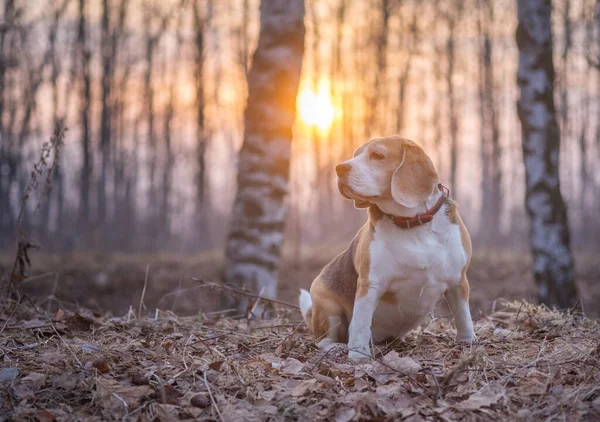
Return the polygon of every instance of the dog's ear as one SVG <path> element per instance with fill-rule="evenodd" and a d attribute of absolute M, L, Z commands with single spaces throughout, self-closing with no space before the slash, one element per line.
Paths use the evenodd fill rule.
<path fill-rule="evenodd" d="M 425 153 L 421 147 L 412 142 L 404 142 L 401 162 L 393 174 L 391 184 L 391 193 L 394 200 L 400 204 L 408 208 L 413 208 L 424 202 L 432 192 L 434 188 L 438 183 L 439 177 L 430 158 Z"/>
<path fill-rule="evenodd" d="M 371 204 L 369 201 L 361 200 L 356 200 L 355 198 L 354 203 L 355 208 L 360 209 L 368 208 Z"/>

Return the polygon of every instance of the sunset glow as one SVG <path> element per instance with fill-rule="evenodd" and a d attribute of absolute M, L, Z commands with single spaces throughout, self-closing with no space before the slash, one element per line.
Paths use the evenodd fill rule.
<path fill-rule="evenodd" d="M 309 88 L 301 91 L 298 97 L 298 110 L 301 120 L 306 124 L 310 126 L 315 126 L 322 131 L 328 130 L 332 124 L 335 114 L 335 109 L 329 93 L 324 84 L 320 84 L 319 88 L 317 92 Z"/>

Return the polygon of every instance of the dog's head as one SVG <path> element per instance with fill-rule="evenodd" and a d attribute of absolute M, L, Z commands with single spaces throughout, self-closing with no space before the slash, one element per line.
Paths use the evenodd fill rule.
<path fill-rule="evenodd" d="M 340 192 L 345 198 L 354 200 L 356 208 L 365 208 L 378 201 L 392 199 L 403 207 L 413 208 L 425 202 L 439 181 L 438 175 L 431 160 L 425 153 L 422 148 L 412 141 L 398 137 L 375 138 L 354 151 L 354 157 L 337 165 L 336 170 L 338 177 L 338 187 Z"/>

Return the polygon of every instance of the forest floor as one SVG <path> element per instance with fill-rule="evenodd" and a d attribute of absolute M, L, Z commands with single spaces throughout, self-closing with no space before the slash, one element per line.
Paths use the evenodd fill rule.
<path fill-rule="evenodd" d="M 123 420 L 127 421 L 174 420 L 343 420 L 600 420 L 600 327 L 596 321 L 600 296 L 600 263 L 592 257 L 577 256 L 577 281 L 586 316 L 561 313 L 520 300 L 534 295 L 528 259 L 516 253 L 475 255 L 469 274 L 472 287 L 471 301 L 478 340 L 474 345 L 455 344 L 451 315 L 442 303 L 424 323 L 400 342 L 375 349 L 372 362 L 360 366 L 349 361 L 343 349 L 324 354 L 316 350 L 295 306 L 278 306 L 273 320 L 250 319 L 231 310 L 218 310 L 225 290 L 213 288 L 201 280 L 216 281 L 220 270 L 218 255 L 204 254 L 196 257 L 148 256 L 130 257 L 80 253 L 66 257 L 33 256 L 34 267 L 22 286 L 23 301 L 0 303 L 0 420 Z M 298 287 L 307 287 L 331 254 L 316 252 L 299 264 L 285 259 L 279 298 L 295 305 Z M 0 278 L 8 269 L 10 260 L 0 258 Z"/>
<path fill-rule="evenodd" d="M 431 318 L 401 342 L 373 349 L 375 356 L 368 364 L 353 364 L 342 348 L 325 354 L 317 350 L 296 310 L 279 309 L 275 320 L 234 319 L 217 314 L 180 317 L 168 311 L 137 319 L 134 310 L 121 317 L 104 316 L 80 309 L 76 311 L 60 308 L 50 315 L 27 300 L 4 303 L 0 310 L 0 420 L 68 421 L 77 420 L 167 421 L 174 420 L 245 421 L 309 420 L 362 421 L 407 420 L 600 420 L 600 325 L 587 317 L 557 312 L 523 302 L 497 302 L 495 311 L 476 320 L 477 343 L 470 345 L 454 343 L 451 320 Z"/>

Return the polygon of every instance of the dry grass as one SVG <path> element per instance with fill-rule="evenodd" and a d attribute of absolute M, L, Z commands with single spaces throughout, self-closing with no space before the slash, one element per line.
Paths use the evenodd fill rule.
<path fill-rule="evenodd" d="M 376 350 L 376 358 L 366 366 L 350 363 L 342 349 L 324 355 L 315 349 L 295 310 L 279 309 L 276 320 L 260 321 L 226 318 L 218 314 L 181 318 L 170 312 L 157 311 L 152 317 L 137 319 L 132 311 L 124 317 L 107 318 L 84 311 L 72 312 L 62 309 L 50 317 L 23 301 L 15 310 L 15 302 L 6 303 L 0 314 L 0 346 L 2 365 L 0 372 L 0 415 L 15 420 L 226 420 L 457 420 L 598 420 L 600 416 L 600 326 L 594 321 L 521 302 L 499 303 L 496 311 L 476 322 L 479 343 L 469 346 L 454 343 L 451 322 L 438 319 L 430 320 L 402 342 Z"/>

